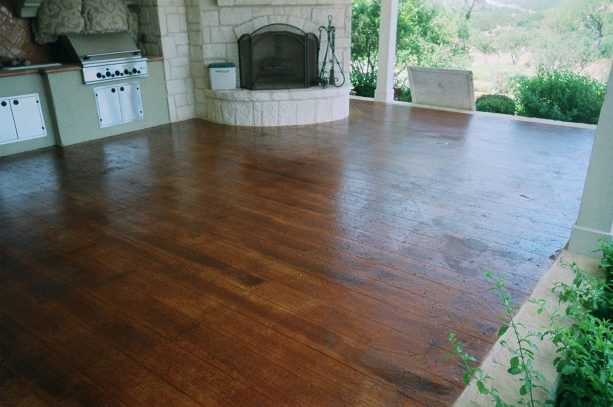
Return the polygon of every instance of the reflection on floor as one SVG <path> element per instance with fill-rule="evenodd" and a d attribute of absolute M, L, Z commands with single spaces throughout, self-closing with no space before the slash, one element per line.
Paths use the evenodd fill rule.
<path fill-rule="evenodd" d="M 100 141 L 0 159 L 0 400 L 33 404 L 259 405 L 323 406 L 358 405 L 449 405 L 462 391 L 459 366 L 445 360 L 448 333 L 455 330 L 470 350 L 483 358 L 494 342 L 501 310 L 483 275 L 490 268 L 504 275 L 519 300 L 527 297 L 566 240 L 576 216 L 594 131 L 429 110 L 352 101 L 351 119 L 315 126 L 276 128 L 235 128 L 195 120 Z"/>

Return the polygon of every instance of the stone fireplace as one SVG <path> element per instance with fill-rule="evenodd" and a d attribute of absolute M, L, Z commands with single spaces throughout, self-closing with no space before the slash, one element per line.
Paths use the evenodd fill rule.
<path fill-rule="evenodd" d="M 348 76 L 350 61 L 350 34 L 351 0 L 157 0 L 157 6 L 160 29 L 159 40 L 165 59 L 169 108 L 172 122 L 197 117 L 219 123 L 249 126 L 268 126 L 309 124 L 341 119 L 348 116 L 349 93 L 350 87 L 348 83 L 339 88 L 333 87 L 303 86 L 299 89 L 268 89 L 258 88 L 221 91 L 210 89 L 208 63 L 232 62 L 237 65 L 237 83 L 241 83 L 242 69 L 239 50 L 239 38 L 253 34 L 263 27 L 280 24 L 293 26 L 308 35 L 319 37 L 319 27 L 327 25 L 329 15 L 333 16 L 336 29 L 336 53 Z M 317 59 L 320 64 L 323 56 L 319 55 Z"/>

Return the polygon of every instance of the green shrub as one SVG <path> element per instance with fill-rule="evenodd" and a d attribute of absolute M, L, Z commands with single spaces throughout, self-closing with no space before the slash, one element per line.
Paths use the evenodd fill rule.
<path fill-rule="evenodd" d="M 613 299 L 605 281 L 585 273 L 574 264 L 570 266 L 576 275 L 571 284 L 557 283 L 554 290 L 559 292 L 561 301 L 568 304 L 565 314 L 573 322 L 571 327 L 552 321 L 550 330 L 547 334 L 556 347 L 557 356 L 554 360 L 554 364 L 560 376 L 556 397 L 556 406 L 564 407 L 569 406 L 613 406 L 613 324 L 611 319 L 601 317 L 610 312 Z M 604 243 L 601 248 L 612 248 Z"/>
<path fill-rule="evenodd" d="M 407 102 L 412 102 L 412 96 L 411 91 L 409 87 L 405 85 L 402 86 L 398 88 L 394 88 L 394 100 L 398 101 Z"/>
<path fill-rule="evenodd" d="M 559 356 L 553 362 L 561 376 L 556 393 L 556 406 L 564 407 L 599 406 L 605 407 L 613 405 L 613 380 L 610 372 L 613 367 L 613 357 L 612 326 L 609 321 L 599 319 L 587 313 L 582 313 L 571 317 L 575 323 L 569 328 L 562 328 L 550 334 Z"/>
<path fill-rule="evenodd" d="M 476 104 L 476 110 L 478 111 L 514 115 L 516 111 L 516 106 L 514 100 L 507 96 L 503 95 L 482 95 L 477 99 Z"/>
<path fill-rule="evenodd" d="M 603 270 L 605 274 L 605 280 L 603 290 L 603 300 L 599 307 L 593 312 L 594 316 L 613 322 L 613 240 L 609 239 L 603 239 L 599 241 L 599 250 L 602 254 L 602 257 L 599 263 L 599 268 Z"/>
<path fill-rule="evenodd" d="M 366 73 L 362 73 L 354 69 L 351 74 L 351 78 L 350 78 L 354 94 L 358 96 L 367 97 L 373 98 L 375 93 L 377 78 L 376 73 L 370 74 Z"/>
<path fill-rule="evenodd" d="M 517 114 L 523 116 L 581 123 L 597 124 L 606 89 L 605 85 L 593 79 L 566 71 L 556 70 L 546 70 L 541 68 L 534 77 L 516 77 L 514 81 L 516 97 L 518 104 Z"/>

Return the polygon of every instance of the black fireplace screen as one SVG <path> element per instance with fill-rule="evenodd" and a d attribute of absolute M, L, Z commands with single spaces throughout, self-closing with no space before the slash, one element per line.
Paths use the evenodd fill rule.
<path fill-rule="evenodd" d="M 287 24 L 273 24 L 262 27 L 251 34 L 245 34 L 238 39 L 241 87 L 254 90 L 302 88 L 318 85 L 318 37 L 312 33 L 306 33 L 298 28 Z"/>

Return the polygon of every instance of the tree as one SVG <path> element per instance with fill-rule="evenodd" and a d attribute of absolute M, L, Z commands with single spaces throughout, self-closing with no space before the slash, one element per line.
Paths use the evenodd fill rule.
<path fill-rule="evenodd" d="M 613 57 L 613 3 L 609 0 L 568 0 L 558 12 L 551 13 L 548 17 L 549 21 L 556 29 L 560 33 L 567 36 L 576 35 L 579 37 L 589 38 L 593 45 L 593 50 L 596 55 L 601 57 L 608 58 Z"/>
<path fill-rule="evenodd" d="M 452 14 L 441 9 L 427 4 L 425 0 L 399 0 L 396 59 L 396 76 L 399 82 L 405 82 L 408 66 L 456 67 L 465 65 L 468 59 L 468 47 L 466 43 L 469 31 L 465 20 L 461 15 Z M 380 0 L 354 0 L 352 7 L 352 64 L 351 80 L 355 87 L 368 88 L 367 93 L 362 88 L 362 94 L 370 96 L 375 92 L 380 18 Z"/>
<path fill-rule="evenodd" d="M 354 0 L 352 4 L 352 32 L 351 57 L 352 70 L 365 75 L 375 75 L 377 66 L 378 46 L 380 19 L 380 1 L 366 0 Z"/>
<path fill-rule="evenodd" d="M 465 0 L 465 5 L 466 3 L 467 9 L 465 15 L 465 19 L 468 20 L 470 19 L 472 12 L 478 0 Z"/>
<path fill-rule="evenodd" d="M 495 43 L 494 48 L 499 52 L 508 52 L 511 58 L 512 65 L 517 65 L 521 56 L 527 52 L 531 37 L 530 33 L 522 29 L 507 28 L 496 31 L 494 38 Z"/>
<path fill-rule="evenodd" d="M 588 0 L 584 2 L 582 14 L 582 21 L 585 28 L 591 34 L 594 39 L 596 48 L 601 56 L 610 58 L 613 54 L 613 48 L 611 45 L 613 38 L 613 4 L 608 0 Z M 609 41 L 605 42 L 607 36 Z"/>

